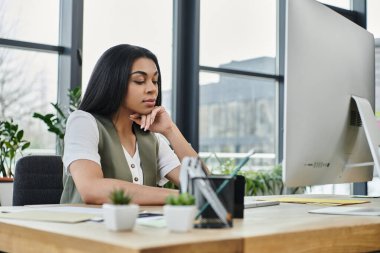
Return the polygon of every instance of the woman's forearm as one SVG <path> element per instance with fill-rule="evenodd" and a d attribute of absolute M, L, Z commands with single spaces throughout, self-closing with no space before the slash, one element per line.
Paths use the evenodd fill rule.
<path fill-rule="evenodd" d="M 178 191 L 169 189 L 149 186 L 135 184 L 121 180 L 105 178 L 93 180 L 92 179 L 91 183 L 84 187 L 80 190 L 83 201 L 87 204 L 101 204 L 110 202 L 109 198 L 109 194 L 115 189 L 124 189 L 125 193 L 132 197 L 132 202 L 141 205 L 161 205 L 165 203 L 166 197 L 170 195 L 174 195 L 178 194 Z"/>
<path fill-rule="evenodd" d="M 109 202 L 109 196 L 112 191 L 116 189 L 124 189 L 125 193 L 132 196 L 132 202 L 142 205 L 160 205 L 164 203 L 166 197 L 171 194 L 178 194 L 178 191 L 163 188 L 140 185 L 122 180 L 109 178 L 104 178 L 100 165 L 90 160 L 77 160 L 72 163 L 69 168 L 77 189 L 83 201 L 88 204 L 101 204 Z"/>
<path fill-rule="evenodd" d="M 185 138 L 180 131 L 177 126 L 173 123 L 171 128 L 163 134 L 168 140 L 170 143 L 174 151 L 180 160 L 181 162 L 184 157 L 188 156 L 193 157 L 197 157 L 198 153 L 193 149 L 191 145 Z M 211 173 L 202 161 L 202 166 L 207 175 Z"/>
<path fill-rule="evenodd" d="M 162 134 L 167 138 L 171 145 L 171 146 L 176 154 L 180 160 L 181 162 L 184 157 L 188 156 L 192 156 L 194 157 L 198 156 L 197 152 L 193 149 L 191 145 L 185 138 L 180 131 L 177 126 L 173 123 L 171 128 L 166 131 L 166 132 Z"/>

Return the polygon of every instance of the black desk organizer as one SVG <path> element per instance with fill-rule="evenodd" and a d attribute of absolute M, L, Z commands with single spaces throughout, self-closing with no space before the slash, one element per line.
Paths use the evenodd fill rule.
<path fill-rule="evenodd" d="M 192 193 L 196 199 L 196 204 L 199 211 L 205 205 L 206 201 L 199 189 L 196 189 L 195 185 L 195 181 L 198 180 L 203 179 L 208 181 L 216 193 L 218 188 L 225 180 L 229 180 L 226 186 L 217 195 L 219 199 L 225 208 L 227 212 L 229 217 L 227 225 L 221 220 L 210 205 L 201 213 L 199 221 L 195 226 L 197 228 L 216 228 L 233 227 L 233 218 L 243 218 L 244 208 L 244 200 L 245 178 L 239 175 L 232 179 L 230 176 L 210 176 L 205 178 L 201 178 L 197 177 L 192 179 Z"/>

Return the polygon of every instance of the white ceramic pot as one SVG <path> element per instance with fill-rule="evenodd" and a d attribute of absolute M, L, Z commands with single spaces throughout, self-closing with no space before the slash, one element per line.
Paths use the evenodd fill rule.
<path fill-rule="evenodd" d="M 1 181 L 0 184 L 0 205 L 3 206 L 12 206 L 13 200 L 13 181 Z"/>
<path fill-rule="evenodd" d="M 106 227 L 110 230 L 115 231 L 129 230 L 133 229 L 139 210 L 139 206 L 135 204 L 123 205 L 103 204 L 103 216 Z"/>
<path fill-rule="evenodd" d="M 163 209 L 164 211 L 164 216 L 169 230 L 175 232 L 186 232 L 192 229 L 193 227 L 196 211 L 197 210 L 195 205 L 189 206 L 181 206 L 165 205 Z"/>

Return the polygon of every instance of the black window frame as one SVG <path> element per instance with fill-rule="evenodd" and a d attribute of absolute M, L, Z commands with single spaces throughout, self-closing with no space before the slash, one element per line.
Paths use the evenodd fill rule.
<path fill-rule="evenodd" d="M 198 152 L 199 147 L 199 71 L 251 77 L 267 78 L 277 82 L 278 113 L 277 126 L 276 162 L 281 163 L 283 156 L 284 82 L 284 68 L 286 0 L 277 0 L 277 35 L 276 74 L 269 74 L 257 72 L 235 70 L 199 65 L 200 0 L 173 0 L 173 87 L 172 98 L 173 118 L 185 137 Z M 69 106 L 69 101 L 67 95 L 69 89 L 82 86 L 82 53 L 83 31 L 83 0 L 60 0 L 60 6 L 59 45 L 55 45 L 0 38 L 0 47 L 7 47 L 38 52 L 45 52 L 58 54 L 58 87 L 57 102 L 64 106 Z M 351 0 L 351 10 L 326 5 L 364 28 L 367 26 L 367 0 Z M 367 183 L 354 183 L 354 194 L 367 194 Z"/>

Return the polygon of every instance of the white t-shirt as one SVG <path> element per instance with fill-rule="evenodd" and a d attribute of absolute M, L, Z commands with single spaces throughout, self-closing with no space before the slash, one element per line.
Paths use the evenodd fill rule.
<path fill-rule="evenodd" d="M 80 159 L 84 159 L 93 161 L 100 165 L 100 156 L 98 152 L 99 132 L 96 121 L 93 115 L 81 110 L 76 110 L 70 114 L 66 126 L 66 131 L 64 141 L 64 150 L 63 161 L 67 175 L 70 175 L 68 168 L 72 162 Z M 159 143 L 158 162 L 157 184 L 162 185 L 169 181 L 164 177 L 172 170 L 180 165 L 180 161 L 176 155 L 162 135 L 155 133 Z M 140 164 L 140 159 L 137 141 L 135 155 L 132 156 L 123 148 L 124 153 L 132 174 L 133 183 L 139 184 L 143 184 L 143 173 Z"/>

